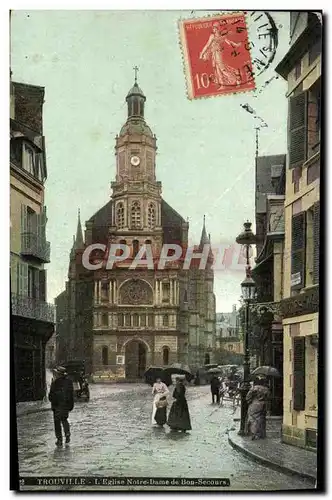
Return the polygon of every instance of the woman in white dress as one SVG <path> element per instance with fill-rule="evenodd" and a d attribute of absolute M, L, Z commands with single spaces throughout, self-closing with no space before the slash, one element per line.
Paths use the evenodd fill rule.
<path fill-rule="evenodd" d="M 152 420 L 152 425 L 156 424 L 160 425 L 164 425 L 166 422 L 166 416 L 167 396 L 169 395 L 169 391 L 166 384 L 162 382 L 161 378 L 157 378 L 154 384 L 152 389 L 152 393 L 154 397 L 153 401 Z M 164 406 L 158 409 L 157 404 L 163 397 Z"/>

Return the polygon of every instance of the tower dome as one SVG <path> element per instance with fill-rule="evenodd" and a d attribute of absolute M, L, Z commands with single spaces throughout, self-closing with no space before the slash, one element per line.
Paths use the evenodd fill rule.
<path fill-rule="evenodd" d="M 135 71 L 135 81 L 133 87 L 129 91 L 126 97 L 126 100 L 128 108 L 128 115 L 127 120 L 120 132 L 120 137 L 128 134 L 144 134 L 153 137 L 153 134 L 150 128 L 146 123 L 144 117 L 144 107 L 146 98 L 142 90 L 139 86 L 137 82 L 137 73 L 138 69 L 135 65 L 134 69 Z"/>

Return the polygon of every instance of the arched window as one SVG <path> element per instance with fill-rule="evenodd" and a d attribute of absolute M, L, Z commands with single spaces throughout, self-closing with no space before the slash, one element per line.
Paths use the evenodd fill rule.
<path fill-rule="evenodd" d="M 139 241 L 137 240 L 133 240 L 133 257 L 135 257 L 139 251 Z"/>
<path fill-rule="evenodd" d="M 133 101 L 133 114 L 135 115 L 139 115 L 139 102 L 138 98 L 135 98 Z"/>
<path fill-rule="evenodd" d="M 117 249 L 116 252 L 116 256 L 121 256 L 126 251 L 123 249 Z M 127 243 L 126 240 L 123 239 L 119 241 L 119 244 L 124 245 L 128 244 Z"/>
<path fill-rule="evenodd" d="M 122 327 L 123 325 L 124 327 L 124 317 L 123 313 L 119 313 L 121 314 L 118 314 L 118 326 Z"/>
<path fill-rule="evenodd" d="M 104 346 L 102 349 L 102 364 L 105 366 L 109 365 L 108 364 L 108 347 Z"/>
<path fill-rule="evenodd" d="M 138 327 L 139 325 L 139 315 L 136 313 L 134 313 L 133 316 L 133 325 L 134 327 Z"/>
<path fill-rule="evenodd" d="M 153 314 L 149 314 L 148 317 L 148 326 L 150 327 L 154 327 L 154 316 Z"/>
<path fill-rule="evenodd" d="M 102 280 L 101 287 L 101 301 L 106 302 L 110 301 L 109 300 L 109 282 L 103 282 Z"/>
<path fill-rule="evenodd" d="M 141 226 L 141 211 L 139 202 L 136 201 L 132 203 L 131 210 L 131 227 L 134 228 L 140 228 Z"/>
<path fill-rule="evenodd" d="M 129 326 L 130 328 L 131 324 L 131 315 L 128 313 L 126 313 L 124 318 L 125 320 L 125 326 Z"/>
<path fill-rule="evenodd" d="M 102 326 L 108 326 L 108 313 L 103 313 L 102 316 Z"/>
<path fill-rule="evenodd" d="M 163 365 L 168 365 L 169 363 L 169 354 L 170 350 L 167 346 L 163 347 L 162 351 L 163 359 Z"/>
<path fill-rule="evenodd" d="M 168 315 L 164 315 L 163 318 L 163 326 L 169 326 L 169 317 Z"/>
<path fill-rule="evenodd" d="M 144 314 L 143 313 L 140 317 L 140 325 L 141 327 L 145 327 L 146 325 L 146 315 Z"/>
<path fill-rule="evenodd" d="M 207 353 L 205 355 L 205 364 L 210 364 L 210 355 L 211 354 Z"/>
<path fill-rule="evenodd" d="M 116 224 L 118 229 L 119 229 L 123 228 L 125 224 L 124 207 L 123 203 L 118 203 L 117 207 L 116 216 Z"/>
<path fill-rule="evenodd" d="M 151 230 L 152 229 L 155 227 L 156 219 L 155 207 L 153 203 L 150 203 L 148 207 L 148 226 Z"/>

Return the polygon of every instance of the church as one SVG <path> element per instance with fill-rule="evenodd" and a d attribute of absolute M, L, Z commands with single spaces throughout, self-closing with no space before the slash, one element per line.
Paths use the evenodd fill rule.
<path fill-rule="evenodd" d="M 213 363 L 215 352 L 216 322 L 213 264 L 213 257 L 211 249 L 204 270 L 192 265 L 186 270 L 182 260 L 167 263 L 163 269 L 140 266 L 131 269 L 129 265 L 144 245 L 151 246 L 154 257 L 159 255 L 164 244 L 178 244 L 185 250 L 188 246 L 189 223 L 163 199 L 161 182 L 156 178 L 156 138 L 144 117 L 146 98 L 138 84 L 136 72 L 134 85 L 126 96 L 128 116 L 117 137 L 115 146 L 116 176 L 111 185 L 112 191 L 110 200 L 86 221 L 84 237 L 79 214 L 77 229 L 70 254 L 68 276 L 64 291 L 55 299 L 56 312 L 57 363 L 62 363 L 75 359 L 85 360 L 86 370 L 94 381 L 139 380 L 149 366 L 163 366 L 178 362 L 189 366 L 193 371 L 207 363 Z M 86 249 L 96 245 L 122 244 L 129 246 L 131 252 L 129 258 L 122 262 L 116 262 L 111 269 L 101 265 L 94 270 L 88 269 L 83 265 L 83 255 Z M 194 251 L 199 253 L 205 245 L 210 245 L 210 238 L 207 234 L 204 217 L 201 239 Z M 104 262 L 105 257 L 102 251 L 97 249 L 89 256 L 92 263 Z"/>

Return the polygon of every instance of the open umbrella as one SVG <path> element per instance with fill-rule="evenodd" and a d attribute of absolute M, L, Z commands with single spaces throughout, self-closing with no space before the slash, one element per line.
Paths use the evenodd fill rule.
<path fill-rule="evenodd" d="M 167 374 L 165 372 L 163 368 L 164 367 L 150 366 L 146 371 L 144 374 L 145 380 L 145 382 L 152 386 L 156 381 L 157 378 L 161 378 L 161 379 L 167 386 L 171 385 L 171 377 Z"/>
<path fill-rule="evenodd" d="M 212 368 L 217 368 L 218 366 L 218 364 L 207 364 L 202 367 L 206 370 L 208 370 Z"/>
<path fill-rule="evenodd" d="M 208 373 L 215 374 L 219 373 L 220 375 L 222 372 L 222 370 L 218 368 L 212 368 L 208 370 Z"/>
<path fill-rule="evenodd" d="M 275 367 L 269 366 L 261 366 L 257 368 L 251 373 L 251 377 L 259 376 L 272 377 L 279 377 L 281 376 L 279 372 Z"/>
<path fill-rule="evenodd" d="M 190 382 L 194 377 L 191 373 L 189 367 L 185 365 L 183 365 L 179 363 L 175 363 L 165 368 L 164 369 L 165 374 L 174 375 L 184 375 L 188 382 Z"/>

